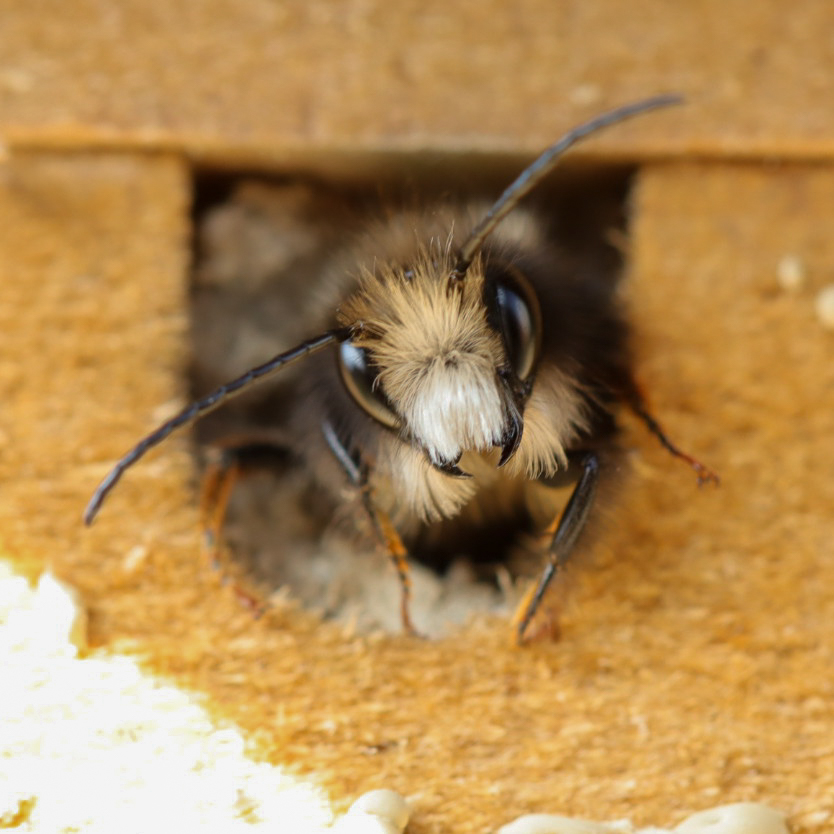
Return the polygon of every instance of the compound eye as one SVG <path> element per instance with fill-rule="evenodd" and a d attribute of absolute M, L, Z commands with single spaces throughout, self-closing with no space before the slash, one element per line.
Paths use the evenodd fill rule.
<path fill-rule="evenodd" d="M 353 398 L 367 414 L 388 428 L 399 429 L 400 421 L 377 383 L 378 371 L 369 359 L 366 349 L 355 346 L 348 340 L 341 343 L 338 355 L 339 366 L 342 379 L 346 388 Z"/>
<path fill-rule="evenodd" d="M 522 381 L 527 380 L 533 372 L 539 354 L 541 342 L 541 316 L 538 301 L 532 288 L 522 275 L 514 272 L 507 274 L 496 282 L 496 297 L 502 332 L 508 357 L 518 378 Z"/>

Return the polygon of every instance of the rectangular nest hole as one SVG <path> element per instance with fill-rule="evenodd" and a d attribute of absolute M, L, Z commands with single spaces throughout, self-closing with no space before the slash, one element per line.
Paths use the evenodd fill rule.
<path fill-rule="evenodd" d="M 193 363 L 189 387 L 196 398 L 335 324 L 334 303 L 325 301 L 330 265 L 367 227 L 403 209 L 431 213 L 439 205 L 475 205 L 483 213 L 523 167 L 523 163 L 486 159 L 461 171 L 460 161 L 404 164 L 401 178 L 387 177 L 383 181 L 336 185 L 309 177 L 203 173 L 196 179 L 194 262 L 192 302 Z M 204 418 L 194 429 L 198 448 L 251 441 L 250 453 L 240 459 L 248 475 L 234 489 L 223 535 L 227 548 L 266 594 L 287 586 L 291 594 L 327 617 L 348 618 L 364 627 L 400 628 L 396 577 L 371 539 L 357 503 L 327 496 L 304 463 L 305 451 L 288 425 L 301 413 L 313 426 L 319 417 L 304 395 L 304 361 Z M 628 229 L 627 204 L 633 168 L 564 166 L 523 202 L 523 208 L 537 213 L 567 268 L 616 286 L 623 269 Z M 507 603 L 502 571 L 518 530 L 503 521 L 500 529 L 487 525 L 469 547 L 451 535 L 442 537 L 448 547 L 414 548 L 413 558 L 424 563 L 414 574 L 414 616 L 428 633 L 443 633 L 450 623 L 465 620 L 472 611 L 506 611 Z M 421 605 L 421 592 L 435 601 Z"/>

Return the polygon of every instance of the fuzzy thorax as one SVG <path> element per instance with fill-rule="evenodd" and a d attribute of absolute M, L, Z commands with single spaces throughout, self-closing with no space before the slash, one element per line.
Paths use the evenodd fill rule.
<path fill-rule="evenodd" d="M 454 265 L 447 246 L 421 250 L 407 271 L 378 263 L 375 272 L 365 271 L 361 276 L 359 289 L 340 310 L 344 323 L 361 323 L 362 329 L 353 342 L 366 350 L 379 370 L 378 381 L 390 403 L 404 421 L 404 429 L 435 463 L 455 461 L 464 450 L 486 450 L 501 444 L 511 406 L 497 376 L 497 369 L 506 363 L 501 339 L 488 323 L 483 300 L 483 273 L 479 263 L 474 263 L 460 287 L 449 289 L 448 277 Z"/>

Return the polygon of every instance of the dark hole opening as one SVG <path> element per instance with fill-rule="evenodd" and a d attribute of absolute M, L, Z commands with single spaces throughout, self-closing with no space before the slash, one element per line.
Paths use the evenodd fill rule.
<path fill-rule="evenodd" d="M 395 207 L 430 206 L 441 200 L 475 200 L 490 204 L 524 165 L 493 161 L 476 175 L 439 164 L 430 172 L 410 170 L 399 181 L 388 177 L 384 183 L 337 186 L 306 177 L 272 177 L 205 173 L 198 178 L 194 211 L 195 236 L 192 310 L 194 356 L 190 392 L 197 397 L 317 332 L 314 325 L 317 283 L 329 258 L 369 222 Z M 194 430 L 199 451 L 232 439 L 250 444 L 243 459 L 245 475 L 234 488 L 223 533 L 225 553 L 267 594 L 281 588 L 324 616 L 353 621 L 360 627 L 400 631 L 398 580 L 387 559 L 356 515 L 357 502 L 329 503 L 290 449 L 283 449 L 282 427 L 291 411 L 306 408 L 294 373 L 257 387 L 204 419 Z M 511 590 L 516 577 L 534 575 L 543 557 L 529 542 L 540 526 L 526 513 L 512 522 L 486 522 L 462 537 L 449 525 L 448 534 L 412 537 L 415 622 L 423 632 L 438 634 L 477 611 L 512 611 Z M 626 167 L 565 167 L 522 203 L 546 219 L 548 232 L 565 258 L 578 272 L 601 275 L 615 288 L 623 269 L 628 230 L 627 201 L 633 169 Z"/>

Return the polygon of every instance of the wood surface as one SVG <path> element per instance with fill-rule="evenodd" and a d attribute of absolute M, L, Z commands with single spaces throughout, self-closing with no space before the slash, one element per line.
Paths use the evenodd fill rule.
<path fill-rule="evenodd" d="M 491 831 L 521 813 L 548 812 L 664 826 L 711 805 L 750 798 L 785 810 L 795 832 L 829 831 L 834 816 L 831 542 L 834 538 L 834 338 L 814 312 L 815 298 L 834 278 L 831 208 L 834 204 L 831 7 L 823 2 L 701 2 L 424 4 L 257 2 L 62 4 L 40 0 L 4 14 L 0 35 L 0 132 L 9 152 L 0 170 L 0 484 L 0 552 L 33 573 L 47 564 L 80 589 L 90 612 L 93 646 L 137 652 L 151 669 L 207 695 L 213 711 L 245 728 L 258 754 L 323 782 L 338 804 L 379 785 L 401 791 L 414 805 L 411 833 Z M 662 90 L 682 91 L 691 105 L 622 127 L 586 147 L 586 160 L 640 162 L 631 202 L 629 297 L 638 327 L 641 376 L 674 436 L 722 472 L 722 487 L 703 490 L 637 426 L 628 427 L 636 472 L 600 541 L 595 567 L 582 573 L 559 643 L 516 649 L 502 620 L 479 620 L 453 638 L 427 642 L 395 636 L 358 637 L 284 602 L 256 621 L 199 558 L 192 463 L 187 438 L 175 439 L 133 474 L 91 531 L 81 529 L 80 514 L 94 484 L 133 441 L 185 401 L 193 164 L 372 175 L 425 151 L 449 161 L 470 153 L 527 156 L 585 115 Z M 778 281 L 784 256 L 799 259 L 805 280 L 793 292 Z"/>

